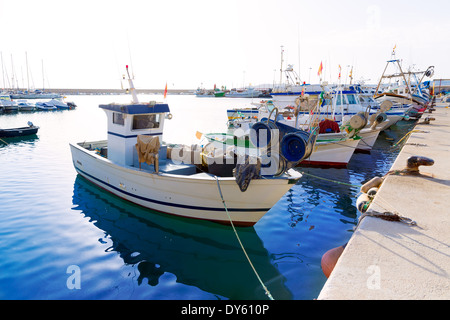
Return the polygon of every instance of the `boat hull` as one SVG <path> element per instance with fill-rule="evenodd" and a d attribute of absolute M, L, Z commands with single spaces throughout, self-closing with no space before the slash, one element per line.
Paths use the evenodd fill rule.
<path fill-rule="evenodd" d="M 319 141 L 324 138 L 320 134 L 318 139 L 319 139 L 316 143 L 314 149 L 309 158 L 306 159 L 300 162 L 299 166 L 309 166 L 332 167 L 346 167 L 358 145 L 360 140 L 352 139 L 340 139 L 333 141 L 328 140 Z"/>
<path fill-rule="evenodd" d="M 218 177 L 221 192 L 229 215 L 229 219 L 219 192 L 218 183 L 215 177 L 205 173 L 201 173 L 187 176 L 164 173 L 153 173 L 129 166 L 119 166 L 95 153 L 84 148 L 77 144 L 70 144 L 74 166 L 78 174 L 102 188 L 124 199 L 150 209 L 178 216 L 196 219 L 207 220 L 226 224 L 230 224 L 230 217 L 235 226 L 253 226 L 282 197 L 301 176 L 298 172 L 291 172 L 292 176 L 286 178 L 260 179 L 252 180 L 247 190 L 242 193 L 233 177 Z"/>
<path fill-rule="evenodd" d="M 39 127 L 35 126 L 30 127 L 15 128 L 9 129 L 0 129 L 0 137 L 4 138 L 15 137 L 19 137 L 36 134 L 38 131 Z"/>

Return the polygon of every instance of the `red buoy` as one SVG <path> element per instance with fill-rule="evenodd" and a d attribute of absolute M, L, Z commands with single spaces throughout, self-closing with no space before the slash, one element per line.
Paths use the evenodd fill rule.
<path fill-rule="evenodd" d="M 322 257 L 321 262 L 321 264 L 322 270 L 325 276 L 328 278 L 333 270 L 335 266 L 345 247 L 345 245 L 328 250 Z"/>

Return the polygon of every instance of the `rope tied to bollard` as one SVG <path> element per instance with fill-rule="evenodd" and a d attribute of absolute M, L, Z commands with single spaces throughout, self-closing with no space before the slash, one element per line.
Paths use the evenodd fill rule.
<path fill-rule="evenodd" d="M 401 216 L 399 214 L 387 211 L 383 212 L 379 212 L 374 210 L 369 210 L 362 214 L 360 218 L 356 227 L 357 228 L 363 219 L 368 216 L 373 217 L 380 218 L 387 221 L 397 222 L 401 222 L 411 226 L 416 226 L 417 224 L 416 222 L 409 218 Z"/>

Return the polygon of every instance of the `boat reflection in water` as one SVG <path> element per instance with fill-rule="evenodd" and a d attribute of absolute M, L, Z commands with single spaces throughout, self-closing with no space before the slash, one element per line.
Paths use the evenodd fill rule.
<path fill-rule="evenodd" d="M 224 299 L 268 299 L 241 248 L 231 227 L 205 221 L 192 221 L 186 218 L 176 217 L 150 211 L 151 219 L 149 219 L 149 209 L 145 209 L 113 196 L 103 190 L 97 188 L 78 175 L 74 182 L 73 210 L 81 211 L 94 225 L 108 234 L 113 244 L 111 250 L 117 251 L 126 265 L 136 265 L 140 274 L 137 279 L 138 285 L 157 286 L 161 275 L 167 272 L 176 276 L 178 283 L 196 287 Z M 285 285 L 286 280 L 271 262 L 268 252 L 254 229 L 250 227 L 237 229 L 240 238 L 254 266 L 265 285 L 275 299 L 292 299 L 292 294 Z M 163 293 L 160 299 L 164 299 Z"/>

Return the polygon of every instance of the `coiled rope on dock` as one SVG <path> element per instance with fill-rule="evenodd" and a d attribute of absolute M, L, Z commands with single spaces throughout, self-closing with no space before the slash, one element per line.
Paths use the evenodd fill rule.
<path fill-rule="evenodd" d="M 230 223 L 232 228 L 239 243 L 249 263 L 257 278 L 270 300 L 274 300 L 274 299 L 270 292 L 267 288 L 264 283 L 261 279 L 257 271 L 253 265 L 250 258 L 247 253 L 242 243 L 234 225 L 228 211 L 221 189 L 218 177 L 215 174 L 214 176 L 216 180 L 220 196 Z"/>

